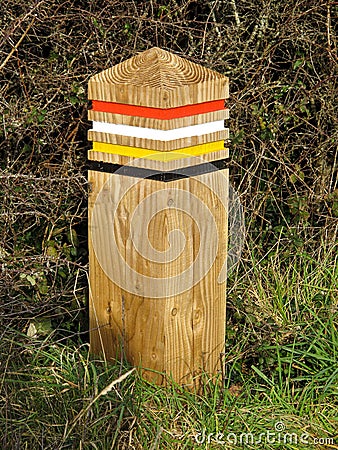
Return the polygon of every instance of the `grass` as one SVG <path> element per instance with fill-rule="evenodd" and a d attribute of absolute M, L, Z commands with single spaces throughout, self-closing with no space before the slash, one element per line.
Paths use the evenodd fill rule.
<path fill-rule="evenodd" d="M 338 372 L 337 245 L 324 244 L 310 255 L 303 249 L 290 255 L 285 244 L 259 261 L 251 251 L 251 261 L 244 261 L 242 267 L 229 283 L 227 341 L 223 376 L 215 383 L 205 382 L 203 392 L 189 392 L 172 382 L 166 387 L 153 386 L 143 379 L 124 362 L 108 363 L 90 358 L 87 344 L 77 345 L 70 342 L 66 345 L 56 339 L 54 334 L 32 338 L 9 329 L 1 343 L 1 355 L 9 355 L 2 359 L 0 422 L 0 444 L 3 449 L 191 449 L 245 448 L 284 449 L 338 448 Z"/>

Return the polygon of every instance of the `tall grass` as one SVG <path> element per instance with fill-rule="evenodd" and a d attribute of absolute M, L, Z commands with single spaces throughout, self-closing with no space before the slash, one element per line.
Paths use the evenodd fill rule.
<path fill-rule="evenodd" d="M 337 245 L 323 245 L 311 255 L 302 251 L 290 256 L 281 251 L 259 262 L 255 258 L 255 251 L 251 252 L 251 261 L 245 262 L 229 285 L 228 334 L 223 372 L 217 382 L 211 383 L 206 378 L 203 392 L 190 392 L 172 382 L 166 387 L 157 387 L 143 380 L 137 372 L 128 373 L 130 367 L 122 362 L 111 363 L 90 359 L 87 346 L 65 345 L 54 339 L 53 333 L 46 337 L 29 338 L 11 330 L 1 343 L 2 362 L 0 424 L 1 448 L 6 449 L 186 449 L 241 448 L 288 449 L 337 448 L 338 374 Z M 7 360 L 3 357 L 6 350 L 10 356 Z"/>

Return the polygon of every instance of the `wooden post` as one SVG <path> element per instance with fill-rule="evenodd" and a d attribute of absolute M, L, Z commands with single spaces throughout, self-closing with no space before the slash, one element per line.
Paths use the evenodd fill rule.
<path fill-rule="evenodd" d="M 224 350 L 225 332 L 227 227 L 228 169 L 228 150 L 223 143 L 228 137 L 228 129 L 224 129 L 224 121 L 229 115 L 224 101 L 228 96 L 228 79 L 220 74 L 158 48 L 152 48 L 92 77 L 89 82 L 88 96 L 93 103 L 88 115 L 93 125 L 87 136 L 94 143 L 89 153 L 89 168 L 88 177 L 91 190 L 89 198 L 90 336 L 91 351 L 95 354 L 103 354 L 108 359 L 121 358 L 121 353 L 134 365 L 142 368 L 144 376 L 159 384 L 165 383 L 166 375 L 183 384 L 191 386 L 203 371 L 213 377 L 220 369 L 220 355 Z"/>

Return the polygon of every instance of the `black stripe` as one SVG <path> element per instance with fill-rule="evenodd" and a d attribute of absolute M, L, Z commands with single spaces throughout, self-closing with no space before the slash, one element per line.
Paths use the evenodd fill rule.
<path fill-rule="evenodd" d="M 124 165 L 110 163 L 106 162 L 89 160 L 88 162 L 89 170 L 107 173 L 116 173 L 127 176 L 150 179 L 159 181 L 168 182 L 184 178 L 187 178 L 220 170 L 223 170 L 229 167 L 230 158 L 226 158 L 193 166 L 186 167 L 169 171 L 161 171 L 150 169 Z"/>

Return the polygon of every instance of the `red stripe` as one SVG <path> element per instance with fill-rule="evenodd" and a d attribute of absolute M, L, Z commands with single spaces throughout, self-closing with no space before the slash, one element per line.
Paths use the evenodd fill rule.
<path fill-rule="evenodd" d="M 224 100 L 218 100 L 207 102 L 165 109 L 132 105 L 94 100 L 92 100 L 92 110 L 101 112 L 105 112 L 133 116 L 166 120 L 211 112 L 217 111 L 225 109 Z"/>

